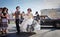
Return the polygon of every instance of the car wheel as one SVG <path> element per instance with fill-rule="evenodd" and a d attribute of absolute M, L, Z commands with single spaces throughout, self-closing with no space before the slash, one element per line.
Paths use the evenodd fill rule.
<path fill-rule="evenodd" d="M 60 23 L 57 23 L 55 24 L 57 29 L 58 28 L 60 27 Z"/>

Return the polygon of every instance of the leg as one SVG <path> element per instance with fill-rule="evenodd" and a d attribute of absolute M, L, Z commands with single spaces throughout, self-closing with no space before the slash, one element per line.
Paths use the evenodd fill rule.
<path fill-rule="evenodd" d="M 4 30 L 5 34 L 7 34 L 7 27 L 5 27 Z"/>
<path fill-rule="evenodd" d="M 0 36 L 2 34 L 2 30 L 0 26 Z"/>
<path fill-rule="evenodd" d="M 16 27 L 18 34 L 20 32 L 19 21 L 20 20 L 16 19 Z"/>
<path fill-rule="evenodd" d="M 4 27 L 2 27 L 2 36 L 4 33 Z"/>

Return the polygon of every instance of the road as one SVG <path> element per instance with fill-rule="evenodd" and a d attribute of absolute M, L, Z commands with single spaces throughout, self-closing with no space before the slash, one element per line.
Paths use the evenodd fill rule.
<path fill-rule="evenodd" d="M 25 32 L 21 32 L 19 35 L 17 34 L 16 33 L 15 25 L 11 25 L 10 27 L 9 25 L 8 32 L 8 33 L 6 37 L 60 37 L 60 29 L 50 28 L 42 28 L 41 30 L 32 32 L 31 33 Z"/>

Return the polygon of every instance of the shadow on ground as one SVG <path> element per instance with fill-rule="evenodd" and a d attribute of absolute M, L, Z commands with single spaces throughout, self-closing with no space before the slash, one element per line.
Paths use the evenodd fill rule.
<path fill-rule="evenodd" d="M 43 28 L 42 26 L 41 30 L 45 30 L 43 29 L 47 30 L 50 29 L 50 30 L 43 33 L 42 33 L 40 37 L 45 37 L 44 35 L 48 34 L 48 33 L 56 30 L 60 30 L 60 28 L 49 27 L 47 28 L 48 27 Z M 43 35 L 44 36 L 42 36 L 42 35 Z"/>
<path fill-rule="evenodd" d="M 3 37 L 28 37 L 33 35 L 37 33 L 34 32 L 21 32 L 20 34 L 12 33 L 10 33 L 4 36 L 0 36 Z"/>

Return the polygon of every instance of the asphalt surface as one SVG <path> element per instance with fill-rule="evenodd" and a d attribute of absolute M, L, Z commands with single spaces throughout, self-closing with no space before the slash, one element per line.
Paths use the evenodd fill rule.
<path fill-rule="evenodd" d="M 8 29 L 7 33 L 8 31 L 8 34 L 4 36 L 0 36 L 1 37 L 60 37 L 60 29 L 57 29 L 53 27 L 42 27 L 41 30 L 32 32 L 22 32 L 19 34 L 16 33 L 16 29 L 15 25 L 9 25 Z"/>

